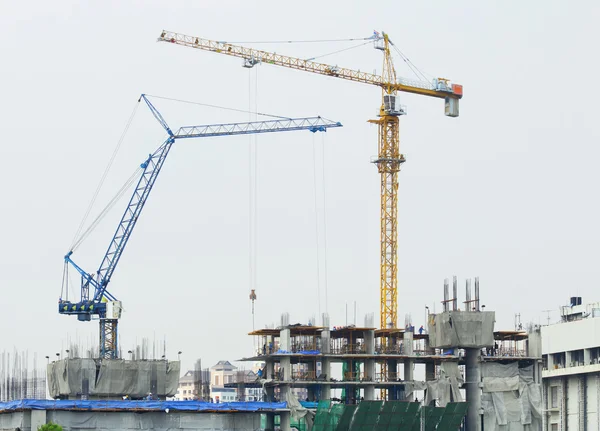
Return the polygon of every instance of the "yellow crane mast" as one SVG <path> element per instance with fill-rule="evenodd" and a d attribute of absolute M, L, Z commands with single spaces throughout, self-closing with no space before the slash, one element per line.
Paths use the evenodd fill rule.
<path fill-rule="evenodd" d="M 376 34 L 372 37 L 376 47 L 383 52 L 384 58 L 382 75 L 368 73 L 241 46 L 167 31 L 163 31 L 158 39 L 160 41 L 242 58 L 244 67 L 250 68 L 257 64 L 265 63 L 378 86 L 382 88 L 382 101 L 379 112 L 379 119 L 369 121 L 379 126 L 378 158 L 375 162 L 381 175 L 381 213 L 380 322 L 381 328 L 397 328 L 397 194 L 398 184 L 397 175 L 405 158 L 400 152 L 399 143 L 399 116 L 405 115 L 405 109 L 397 101 L 397 92 L 404 92 L 445 99 L 445 115 L 456 118 L 459 113 L 459 101 L 463 93 L 461 85 L 450 83 L 448 79 L 439 78 L 430 82 L 397 78 L 390 50 L 391 41 L 386 33 Z"/>

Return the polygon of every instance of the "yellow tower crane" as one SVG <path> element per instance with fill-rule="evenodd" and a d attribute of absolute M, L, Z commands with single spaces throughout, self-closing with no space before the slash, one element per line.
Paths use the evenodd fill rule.
<path fill-rule="evenodd" d="M 372 38 L 376 47 L 383 52 L 384 58 L 382 75 L 372 74 L 274 53 L 167 31 L 163 31 L 158 39 L 160 41 L 242 58 L 244 67 L 250 68 L 257 64 L 265 63 L 378 86 L 382 88 L 382 101 L 379 112 L 379 119 L 369 121 L 379 126 L 378 158 L 374 161 L 381 176 L 381 223 L 380 314 L 380 328 L 397 328 L 397 190 L 398 186 L 397 175 L 401 165 L 405 160 L 399 149 L 399 116 L 405 115 L 405 109 L 397 101 L 397 92 L 404 92 L 445 99 L 445 115 L 456 118 L 459 113 L 459 101 L 462 97 L 462 86 L 450 83 L 448 79 L 439 78 L 430 82 L 397 78 L 390 50 L 392 43 L 386 33 L 376 33 Z"/>

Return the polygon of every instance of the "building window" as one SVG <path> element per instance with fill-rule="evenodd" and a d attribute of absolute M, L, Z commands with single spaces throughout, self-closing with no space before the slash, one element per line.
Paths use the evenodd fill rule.
<path fill-rule="evenodd" d="M 551 431 L 558 431 L 558 423 L 552 423 L 551 426 Z"/>
<path fill-rule="evenodd" d="M 551 402 L 551 408 L 557 408 L 558 406 L 558 386 L 553 386 L 550 388 Z M 554 425 L 558 426 L 558 424 L 552 424 L 553 427 L 555 426 Z M 555 431 L 554 428 L 553 429 L 552 427 L 552 431 Z"/>
<path fill-rule="evenodd" d="M 219 376 L 215 376 L 215 386 L 219 386 Z"/>

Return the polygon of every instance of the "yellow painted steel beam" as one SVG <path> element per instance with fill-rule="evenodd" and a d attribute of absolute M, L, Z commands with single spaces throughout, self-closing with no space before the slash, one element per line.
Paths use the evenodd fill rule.
<path fill-rule="evenodd" d="M 314 73 L 379 86 L 387 89 L 392 88 L 397 91 L 412 93 L 438 98 L 447 98 L 460 99 L 462 95 L 462 86 L 460 94 L 450 91 L 442 91 L 435 88 L 433 84 L 425 81 L 416 81 L 405 79 L 390 81 L 386 81 L 383 76 L 312 61 L 236 45 L 168 31 L 163 31 L 158 39 L 160 41 L 218 53 L 245 59 L 250 67 L 255 64 L 262 63 L 270 64 Z"/>

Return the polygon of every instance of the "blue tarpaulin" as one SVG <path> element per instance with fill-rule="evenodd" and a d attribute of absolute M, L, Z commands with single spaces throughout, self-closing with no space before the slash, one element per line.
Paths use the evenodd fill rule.
<path fill-rule="evenodd" d="M 146 401 L 112 400 L 108 401 L 100 400 L 33 400 L 27 399 L 7 402 L 0 402 L 0 412 L 4 411 L 27 410 L 87 410 L 91 411 L 104 410 L 120 410 L 163 411 L 167 409 L 171 411 L 218 411 L 229 412 L 238 411 L 249 412 L 265 410 L 287 409 L 287 403 L 283 402 L 276 403 L 262 402 L 243 402 L 221 403 L 211 403 L 200 401 Z"/>
<path fill-rule="evenodd" d="M 296 354 L 309 355 L 317 355 L 321 354 L 321 352 L 317 350 L 303 350 L 296 352 Z M 295 354 L 294 352 L 283 350 L 281 350 L 281 349 L 277 351 L 276 354 Z"/>

